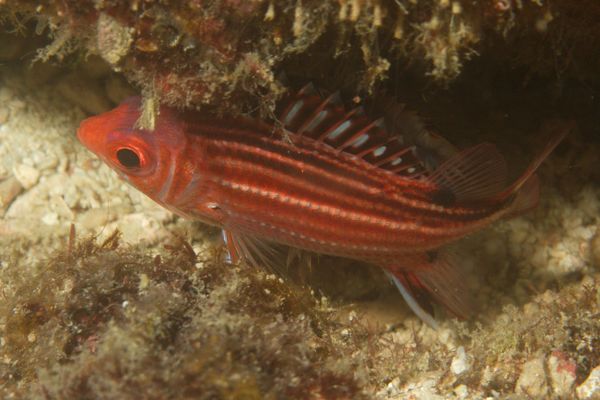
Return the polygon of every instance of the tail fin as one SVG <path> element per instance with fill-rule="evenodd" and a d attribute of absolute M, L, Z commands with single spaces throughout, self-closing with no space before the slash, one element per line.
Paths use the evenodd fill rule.
<path fill-rule="evenodd" d="M 556 121 L 552 123 L 552 131 L 550 140 L 539 154 L 534 159 L 520 177 L 510 186 L 498 195 L 499 198 L 506 199 L 518 192 L 522 188 L 531 193 L 535 191 L 538 185 L 534 175 L 535 172 L 541 164 L 556 147 L 574 127 L 575 125 L 573 121 Z"/>
<path fill-rule="evenodd" d="M 522 184 L 510 206 L 508 212 L 507 217 L 511 218 L 516 217 L 529 211 L 535 208 L 539 201 L 539 179 L 537 175 L 533 174 Z"/>

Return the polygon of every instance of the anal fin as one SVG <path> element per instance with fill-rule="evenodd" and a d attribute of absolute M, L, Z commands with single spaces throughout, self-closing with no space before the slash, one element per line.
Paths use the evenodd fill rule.
<path fill-rule="evenodd" d="M 386 267 L 386 272 L 391 276 L 393 281 L 410 307 L 422 320 L 433 328 L 437 326 L 431 314 L 431 306 L 430 299 L 442 305 L 449 311 L 456 316 L 463 319 L 467 319 L 473 314 L 474 306 L 460 266 L 460 258 L 456 252 L 447 248 L 434 251 L 407 255 L 400 265 Z"/>
<path fill-rule="evenodd" d="M 389 271 L 385 271 L 394 284 L 409 307 L 419 318 L 433 329 L 438 330 L 438 325 L 433 315 L 433 309 L 431 305 L 423 295 L 422 291 L 417 289 L 417 286 L 410 282 L 411 279 L 410 275 L 405 274 L 393 273 Z"/>

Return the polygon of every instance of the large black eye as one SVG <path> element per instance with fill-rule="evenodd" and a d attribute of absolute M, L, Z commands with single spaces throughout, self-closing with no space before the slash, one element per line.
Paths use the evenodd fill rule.
<path fill-rule="evenodd" d="M 140 158 L 134 151 L 128 148 L 122 148 L 117 151 L 116 155 L 120 164 L 126 168 L 136 168 L 140 167 L 141 163 Z"/>

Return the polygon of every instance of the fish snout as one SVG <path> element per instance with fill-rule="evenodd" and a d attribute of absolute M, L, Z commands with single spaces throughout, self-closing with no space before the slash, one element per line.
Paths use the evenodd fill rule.
<path fill-rule="evenodd" d="M 82 120 L 76 134 L 79 141 L 87 148 L 92 152 L 97 153 L 101 150 L 103 137 L 103 131 L 101 126 L 101 122 L 98 116 L 95 116 Z"/>
<path fill-rule="evenodd" d="M 88 130 L 86 126 L 87 122 L 86 123 L 87 119 L 81 122 L 77 130 L 76 135 L 78 139 L 82 144 L 86 145 L 87 139 L 86 134 L 87 130 Z"/>

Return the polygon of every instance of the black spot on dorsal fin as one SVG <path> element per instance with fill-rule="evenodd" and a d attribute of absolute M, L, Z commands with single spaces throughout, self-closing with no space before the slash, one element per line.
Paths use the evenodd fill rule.
<path fill-rule="evenodd" d="M 401 129 L 390 132 L 388 124 L 384 118 L 371 118 L 361 106 L 348 109 L 344 105 L 338 92 L 324 96 L 319 93 L 313 85 L 309 84 L 280 103 L 276 113 L 278 121 L 289 133 L 311 138 L 327 145 L 337 150 L 365 160 L 374 167 L 389 171 L 401 176 L 416 179 L 422 179 L 430 172 L 420 158 L 414 143 L 407 143 L 403 135 L 398 134 Z"/>
<path fill-rule="evenodd" d="M 497 195 L 506 187 L 507 166 L 505 160 L 493 144 L 483 143 L 464 150 L 450 158 L 440 165 L 427 179 L 442 188 L 434 197 L 433 201 L 442 204 L 460 202 L 484 201 Z"/>

